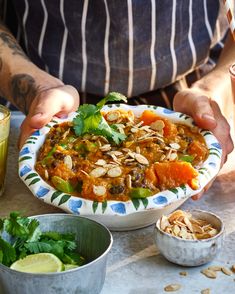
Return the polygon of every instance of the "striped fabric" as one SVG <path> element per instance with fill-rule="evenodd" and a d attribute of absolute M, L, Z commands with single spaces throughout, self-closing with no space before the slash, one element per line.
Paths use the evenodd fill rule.
<path fill-rule="evenodd" d="M 223 44 L 226 22 L 226 15 L 221 13 L 219 18 L 221 0 L 125 0 L 121 1 L 109 0 L 85 0 L 81 1 L 73 0 L 0 0 L 2 4 L 2 16 L 4 20 L 18 39 L 24 41 L 23 45 L 28 55 L 34 63 L 51 74 L 76 87 L 80 93 L 86 93 L 90 95 L 82 95 L 84 102 L 88 102 L 111 91 L 117 91 L 132 97 L 129 103 L 149 103 L 171 107 L 169 96 L 173 96 L 178 89 L 187 81 L 192 82 L 201 73 L 205 74 L 209 70 L 214 67 Z M 17 16 L 18 24 L 16 27 L 14 12 Z M 174 88 L 168 86 L 176 83 Z"/>

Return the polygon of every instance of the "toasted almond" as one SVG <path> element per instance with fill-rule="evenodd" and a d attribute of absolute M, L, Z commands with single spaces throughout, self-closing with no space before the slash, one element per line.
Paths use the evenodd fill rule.
<path fill-rule="evenodd" d="M 208 267 L 209 270 L 216 271 L 221 271 L 222 269 L 222 267 L 220 266 L 212 266 Z"/>
<path fill-rule="evenodd" d="M 170 147 L 176 150 L 180 149 L 180 145 L 177 143 L 170 143 L 170 145 L 169 143 Z"/>
<path fill-rule="evenodd" d="M 136 152 L 135 157 L 135 158 L 140 164 L 147 165 L 149 164 L 149 162 L 147 158 L 140 154 L 137 154 Z"/>
<path fill-rule="evenodd" d="M 201 290 L 201 294 L 211 294 L 211 290 L 208 288 Z"/>
<path fill-rule="evenodd" d="M 131 175 L 128 174 L 126 178 L 127 187 L 130 189 L 132 188 L 132 182 Z"/>
<path fill-rule="evenodd" d="M 216 272 L 208 269 L 204 269 L 200 272 L 203 274 L 207 277 L 213 279 L 215 279 L 217 276 Z"/>
<path fill-rule="evenodd" d="M 65 166 L 71 170 L 73 166 L 73 164 L 72 159 L 70 155 L 66 155 L 64 158 L 64 164 L 67 165 Z"/>
<path fill-rule="evenodd" d="M 192 223 L 193 232 L 196 233 L 198 233 L 203 234 L 204 232 L 202 228 L 198 225 L 193 223 L 194 222 L 190 222 Z"/>
<path fill-rule="evenodd" d="M 229 276 L 231 276 L 232 275 L 232 271 L 229 269 L 225 267 L 222 267 L 221 270 L 223 273 Z"/>
<path fill-rule="evenodd" d="M 208 234 L 212 237 L 218 234 L 218 230 L 214 228 L 212 228 L 209 232 L 208 230 Z"/>
<path fill-rule="evenodd" d="M 177 153 L 173 152 L 174 153 L 171 153 L 169 157 L 169 161 L 173 161 L 177 159 L 178 156 Z"/>
<path fill-rule="evenodd" d="M 102 167 L 98 167 L 94 169 L 90 172 L 90 176 L 92 177 L 96 177 L 95 178 L 101 177 L 105 175 L 107 171 L 107 169 Z"/>
<path fill-rule="evenodd" d="M 139 154 L 140 154 L 140 147 L 138 145 L 136 148 L 136 153 Z"/>
<path fill-rule="evenodd" d="M 172 284 L 168 285 L 163 289 L 167 292 L 171 292 L 178 291 L 180 288 L 181 290 L 181 285 L 179 284 Z"/>
<path fill-rule="evenodd" d="M 150 124 L 150 128 L 156 131 L 162 131 L 165 126 L 165 123 L 161 120 L 156 120 L 156 121 Z"/>
<path fill-rule="evenodd" d="M 170 224 L 167 217 L 163 215 L 160 220 L 160 226 L 161 230 L 163 230 L 164 231 Z"/>
<path fill-rule="evenodd" d="M 173 232 L 175 236 L 178 236 L 181 230 L 177 225 L 174 225 L 172 229 Z"/>
<path fill-rule="evenodd" d="M 117 111 L 112 111 L 108 112 L 106 116 L 107 120 L 111 122 L 111 121 L 115 121 L 118 120 L 119 116 L 120 118 L 120 113 Z"/>
<path fill-rule="evenodd" d="M 196 238 L 200 240 L 201 239 L 206 239 L 211 238 L 211 235 L 207 233 L 201 233 L 203 234 L 197 233 L 195 233 Z"/>
<path fill-rule="evenodd" d="M 106 193 L 106 188 L 103 186 L 97 186 L 93 185 L 93 191 L 95 195 L 100 196 L 104 196 Z"/>
<path fill-rule="evenodd" d="M 190 231 L 191 232 L 193 233 L 194 232 L 193 229 L 192 225 L 189 219 L 187 219 L 189 218 L 185 216 L 184 218 L 184 222 Z"/>
<path fill-rule="evenodd" d="M 138 128 L 134 127 L 129 130 L 133 133 L 136 133 L 140 130 Z"/>
<path fill-rule="evenodd" d="M 111 145 L 110 144 L 106 144 L 102 146 L 101 145 L 100 150 L 105 152 L 106 151 L 112 150 L 111 149 Z"/>
<path fill-rule="evenodd" d="M 183 272 L 178 273 L 183 276 L 187 276 L 189 274 L 185 271 L 181 271 Z"/>
<path fill-rule="evenodd" d="M 171 214 L 168 216 L 168 219 L 171 224 L 174 220 L 176 220 L 180 217 L 183 216 L 183 217 L 185 216 L 185 212 L 181 210 L 177 210 L 175 211 Z"/>
<path fill-rule="evenodd" d="M 111 177 L 119 177 L 122 173 L 122 171 L 120 167 L 115 167 L 110 169 L 109 169 L 107 173 L 108 176 Z"/>
<path fill-rule="evenodd" d="M 114 162 L 115 163 L 108 163 L 103 166 L 105 168 L 110 169 L 114 167 L 117 167 L 118 165 L 118 164 Z"/>
<path fill-rule="evenodd" d="M 187 239 L 188 235 L 187 229 L 184 227 L 182 227 L 180 231 L 178 236 L 182 238 L 183 239 Z"/>
<path fill-rule="evenodd" d="M 235 274 L 235 263 L 234 265 L 232 265 L 231 269 Z"/>
<path fill-rule="evenodd" d="M 44 174 L 46 179 L 49 179 L 49 175 L 47 169 L 45 169 Z"/>
<path fill-rule="evenodd" d="M 100 159 L 96 161 L 95 164 L 99 166 L 104 166 L 106 163 L 106 161 L 102 159 Z"/>

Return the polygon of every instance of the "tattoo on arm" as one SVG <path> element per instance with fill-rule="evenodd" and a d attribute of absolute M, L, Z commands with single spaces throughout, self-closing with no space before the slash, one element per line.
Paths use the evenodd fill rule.
<path fill-rule="evenodd" d="M 12 54 L 15 55 L 19 55 L 25 59 L 29 60 L 29 59 L 19 45 L 16 41 L 8 32 L 3 31 L 1 32 L 0 33 L 0 38 L 3 42 L 3 44 L 7 46 L 12 50 Z"/>
<path fill-rule="evenodd" d="M 27 74 L 18 74 L 13 76 L 10 82 L 10 86 L 11 96 L 13 100 L 13 102 L 20 110 L 26 114 L 28 113 L 29 107 L 32 101 L 35 97 L 37 93 L 37 89 L 35 81 L 33 77 Z"/>

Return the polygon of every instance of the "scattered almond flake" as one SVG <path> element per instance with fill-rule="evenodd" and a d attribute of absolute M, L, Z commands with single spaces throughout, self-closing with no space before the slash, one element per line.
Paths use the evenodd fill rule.
<path fill-rule="evenodd" d="M 140 121 L 139 123 L 135 125 L 136 128 L 141 127 L 139 126 L 143 125 L 144 121 Z"/>
<path fill-rule="evenodd" d="M 136 153 L 140 154 L 140 150 L 141 151 L 139 146 L 137 146 L 136 149 Z"/>
<path fill-rule="evenodd" d="M 142 126 L 138 129 L 143 130 L 147 132 L 152 132 L 152 130 L 150 130 L 150 126 L 149 125 L 146 125 Z"/>
<path fill-rule="evenodd" d="M 85 175 L 89 177 L 91 176 L 86 172 L 84 170 L 80 170 L 80 172 L 81 172 Z"/>
<path fill-rule="evenodd" d="M 211 292 L 210 288 L 206 288 L 206 289 L 201 290 L 201 294 L 211 294 Z"/>
<path fill-rule="evenodd" d="M 140 143 L 152 142 L 153 141 L 153 137 L 149 137 L 145 138 L 137 141 Z"/>
<path fill-rule="evenodd" d="M 122 171 L 120 167 L 113 167 L 115 168 L 110 168 L 112 169 L 108 170 L 107 175 L 110 177 L 119 177 L 122 173 Z"/>
<path fill-rule="evenodd" d="M 65 139 L 69 133 L 70 132 L 70 128 L 68 128 L 64 133 L 62 136 L 62 139 Z"/>
<path fill-rule="evenodd" d="M 203 234 L 197 233 L 195 233 L 196 238 L 200 240 L 201 239 L 206 239 L 211 238 L 211 235 L 207 233 L 201 233 Z"/>
<path fill-rule="evenodd" d="M 169 225 L 170 227 L 170 224 L 167 217 L 163 215 L 160 220 L 160 226 L 161 230 L 163 230 L 164 231 Z"/>
<path fill-rule="evenodd" d="M 97 136 L 103 141 L 106 143 L 109 143 L 108 139 L 105 137 L 101 135 Z"/>
<path fill-rule="evenodd" d="M 109 169 L 115 167 L 119 166 L 118 165 L 117 163 L 108 163 L 106 164 L 102 167 Z"/>
<path fill-rule="evenodd" d="M 99 166 L 104 166 L 106 163 L 106 161 L 102 159 L 100 159 L 96 161 L 95 164 Z"/>
<path fill-rule="evenodd" d="M 129 141 L 125 142 L 125 146 L 127 147 L 131 147 L 129 146 L 133 145 L 134 141 Z"/>
<path fill-rule="evenodd" d="M 208 267 L 209 270 L 216 271 L 221 271 L 222 269 L 222 267 L 220 266 L 212 266 Z"/>
<path fill-rule="evenodd" d="M 71 170 L 73 166 L 73 164 L 72 159 L 70 155 L 66 155 L 64 158 L 64 164 L 65 164 L 67 168 Z"/>
<path fill-rule="evenodd" d="M 179 273 L 181 276 L 187 276 L 188 274 L 188 272 L 184 271 L 183 271 Z"/>
<path fill-rule="evenodd" d="M 135 158 L 136 153 L 134 152 L 129 151 L 128 154 L 128 156 L 132 157 L 134 160 Z"/>
<path fill-rule="evenodd" d="M 218 230 L 214 228 L 213 228 L 209 231 L 208 232 L 211 237 L 212 237 L 218 234 Z"/>
<path fill-rule="evenodd" d="M 150 128 L 157 131 L 162 131 L 165 126 L 165 123 L 161 120 L 156 120 L 156 121 L 150 124 Z"/>
<path fill-rule="evenodd" d="M 49 175 L 47 169 L 45 169 L 44 174 L 46 179 L 49 179 Z"/>
<path fill-rule="evenodd" d="M 203 274 L 207 277 L 212 279 L 216 279 L 217 275 L 216 272 L 208 269 L 204 269 L 200 272 Z"/>
<path fill-rule="evenodd" d="M 122 152 L 123 151 L 127 153 L 131 151 L 130 149 L 126 148 L 122 148 Z"/>
<path fill-rule="evenodd" d="M 180 149 L 180 145 L 177 143 L 170 143 L 170 145 L 169 143 L 170 147 L 176 150 Z"/>
<path fill-rule="evenodd" d="M 221 270 L 225 275 L 231 276 L 232 275 L 232 271 L 229 269 L 225 267 L 222 267 Z"/>
<path fill-rule="evenodd" d="M 191 223 L 189 219 L 185 216 L 184 218 L 184 222 L 190 231 L 191 232 L 193 233 L 193 228 Z"/>
<path fill-rule="evenodd" d="M 93 185 L 93 191 L 95 195 L 100 196 L 104 196 L 106 193 L 106 188 L 103 186 L 97 186 Z"/>
<path fill-rule="evenodd" d="M 149 164 L 149 162 L 147 158 L 140 154 L 135 154 L 135 158 L 140 164 L 147 165 Z"/>
<path fill-rule="evenodd" d="M 111 145 L 110 144 L 106 144 L 102 146 L 101 145 L 100 150 L 105 152 L 106 151 L 112 150 L 111 149 Z"/>
<path fill-rule="evenodd" d="M 140 130 L 138 128 L 134 127 L 129 130 L 133 133 L 136 133 Z"/>
<path fill-rule="evenodd" d="M 188 237 L 188 233 L 186 228 L 184 227 L 182 227 L 178 235 L 180 237 L 183 239 L 187 239 Z"/>
<path fill-rule="evenodd" d="M 151 137 L 151 134 L 149 133 L 146 134 L 137 138 L 138 141 L 141 140 Z"/>
<path fill-rule="evenodd" d="M 99 148 L 100 147 L 102 146 L 102 145 L 100 141 L 98 139 L 96 142 Z"/>
<path fill-rule="evenodd" d="M 96 177 L 95 178 L 101 177 L 105 175 L 107 171 L 107 169 L 102 167 L 98 167 L 94 169 L 90 172 L 90 176 L 92 177 Z"/>
<path fill-rule="evenodd" d="M 204 232 L 203 228 L 198 225 L 193 223 L 194 222 L 190 222 L 192 223 L 193 232 L 196 233 L 202 233 L 200 234 L 204 233 Z"/>
<path fill-rule="evenodd" d="M 125 129 L 125 125 L 123 124 L 115 124 L 115 125 L 120 133 L 123 134 L 125 134 L 124 127 Z"/>
<path fill-rule="evenodd" d="M 106 119 L 111 122 L 118 120 L 120 116 L 120 112 L 118 111 L 109 111 L 106 116 Z"/>
<path fill-rule="evenodd" d="M 184 211 L 180 210 L 177 210 L 175 211 L 168 216 L 168 219 L 171 224 L 174 220 L 176 220 L 180 217 L 182 216 L 184 217 L 186 215 Z"/>
<path fill-rule="evenodd" d="M 177 236 L 178 236 L 181 231 L 181 229 L 176 225 L 174 225 L 172 229 L 174 235 Z"/>
<path fill-rule="evenodd" d="M 108 152 L 107 154 L 111 155 L 112 154 L 116 156 L 120 156 L 124 154 L 120 151 L 113 150 L 113 151 Z"/>
<path fill-rule="evenodd" d="M 171 153 L 169 159 L 171 161 L 172 161 L 176 160 L 178 156 L 177 153 L 173 152 L 175 153 Z"/>
<path fill-rule="evenodd" d="M 177 291 L 181 289 L 181 285 L 179 284 L 170 284 L 168 285 L 163 289 L 167 292 L 172 292 Z"/>
<path fill-rule="evenodd" d="M 235 274 L 235 263 L 234 265 L 232 265 L 231 269 Z"/>
<path fill-rule="evenodd" d="M 136 160 L 132 158 L 130 159 L 125 159 L 124 162 L 132 162 Z"/>
<path fill-rule="evenodd" d="M 126 178 L 126 183 L 128 188 L 131 189 L 132 187 L 132 182 L 131 175 L 128 174 Z"/>

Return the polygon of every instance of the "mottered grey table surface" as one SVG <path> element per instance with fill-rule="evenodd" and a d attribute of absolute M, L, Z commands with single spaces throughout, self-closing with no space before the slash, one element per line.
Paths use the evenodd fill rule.
<path fill-rule="evenodd" d="M 165 293 L 164 288 L 167 284 L 178 283 L 182 285 L 181 289 L 175 293 L 187 294 L 196 293 L 201 293 L 202 289 L 210 288 L 212 294 L 235 293 L 235 275 L 229 276 L 222 273 L 218 274 L 216 279 L 209 279 L 199 272 L 210 265 L 221 265 L 229 267 L 235 263 L 235 170 L 232 169 L 235 164 L 235 153 L 233 152 L 210 189 L 204 195 L 199 201 L 187 200 L 181 208 L 185 209 L 198 208 L 211 211 L 219 215 L 224 220 L 226 231 L 225 244 L 218 256 L 209 264 L 203 266 L 192 268 L 181 267 L 167 261 L 159 252 L 155 245 L 153 234 L 154 225 L 145 228 L 132 231 L 120 232 L 112 232 L 114 240 L 113 246 L 108 256 L 107 273 L 104 286 L 100 294 L 156 294 Z M 31 215 L 61 212 L 61 210 L 50 205 L 46 204 L 35 198 L 18 176 L 18 170 L 17 161 L 18 157 L 17 142 L 20 124 L 24 116 L 17 112 L 13 112 L 11 120 L 11 128 L 9 144 L 8 165 L 5 194 L 0 199 L 0 217 L 5 216 L 14 210 L 20 210 L 26 215 Z M 178 273 L 182 271 L 186 271 L 188 276 L 182 276 Z"/>

